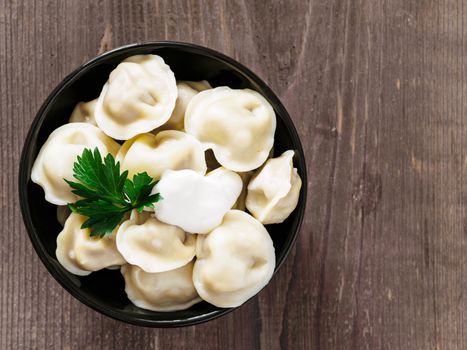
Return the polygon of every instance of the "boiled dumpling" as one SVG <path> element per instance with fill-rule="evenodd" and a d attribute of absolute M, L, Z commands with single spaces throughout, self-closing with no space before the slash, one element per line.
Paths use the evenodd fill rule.
<path fill-rule="evenodd" d="M 196 235 L 186 233 L 179 227 L 162 223 L 148 212 L 138 213 L 135 209 L 131 215 L 130 219 L 122 223 L 119 227 L 116 240 L 117 248 L 128 263 L 138 266 L 147 272 L 153 273 L 171 270 L 185 265 L 192 260 L 195 254 L 195 249 Z"/>
<path fill-rule="evenodd" d="M 70 123 L 81 122 L 89 123 L 93 125 L 97 126 L 95 119 L 95 107 L 97 102 L 97 98 L 93 100 L 88 102 L 79 102 L 75 107 L 70 117 L 69 121 Z"/>
<path fill-rule="evenodd" d="M 244 172 L 258 168 L 265 162 L 273 145 L 276 125 L 276 118 L 274 110 L 267 100 L 257 92 L 247 89 L 240 90 L 227 87 L 220 87 L 203 91 L 193 98 L 188 105 L 185 117 L 185 128 L 187 132 L 201 141 L 206 149 L 211 148 L 219 163 L 230 170 Z"/>
<path fill-rule="evenodd" d="M 222 224 L 207 235 L 198 236 L 196 251 L 197 259 L 194 266 L 193 279 L 195 287 L 201 298 L 218 307 L 237 307 L 259 292 L 271 279 L 275 266 L 275 254 L 272 241 L 264 226 L 250 215 L 242 211 L 236 210 L 230 210 L 224 217 Z"/>
<path fill-rule="evenodd" d="M 197 82 L 191 81 L 178 81 L 177 84 L 178 96 L 176 102 L 175 107 L 170 118 L 167 122 L 157 129 L 157 131 L 166 130 L 177 130 L 184 131 L 184 121 L 186 109 L 188 104 L 193 97 L 200 92 L 211 88 L 210 84 L 206 81 L 201 81 Z"/>
<path fill-rule="evenodd" d="M 207 168 L 201 143 L 193 137 L 181 131 L 169 130 L 160 132 L 156 135 L 149 133 L 139 135 L 125 142 L 120 149 L 116 158 L 121 164 L 121 169 L 129 171 L 130 178 L 135 174 L 146 171 L 152 177 L 159 179 L 164 171 L 168 169 L 174 170 L 191 169 L 200 174 L 205 174 Z"/>
<path fill-rule="evenodd" d="M 207 233 L 220 224 L 225 213 L 233 206 L 241 191 L 242 187 L 241 177 L 234 172 L 221 167 L 203 176 L 191 170 L 169 171 L 164 172 L 160 181 L 158 182 L 153 191 L 160 193 L 164 199 L 154 204 L 154 209 L 156 216 L 160 221 L 173 225 L 177 225 L 187 232 L 203 234 Z"/>
<path fill-rule="evenodd" d="M 193 261 L 181 267 L 173 270 L 157 273 L 149 273 L 136 266 L 128 265 L 122 266 L 121 271 L 124 277 L 125 283 L 125 292 L 132 303 L 141 308 L 150 310 L 163 312 L 181 310 L 187 309 L 194 304 L 201 301 L 193 285 L 192 277 Z"/>
<path fill-rule="evenodd" d="M 73 164 L 82 153 L 85 148 L 93 149 L 97 147 L 103 157 L 109 153 L 116 155 L 119 145 L 98 128 L 88 123 L 70 123 L 57 128 L 49 137 L 42 147 L 36 159 L 31 172 L 31 180 L 42 187 L 45 193 L 45 199 L 49 202 L 58 205 L 63 205 L 77 201 L 77 196 L 71 192 L 71 188 L 63 179 L 76 181 L 73 176 Z"/>
<path fill-rule="evenodd" d="M 81 229 L 81 226 L 87 218 L 77 214 L 72 213 L 66 221 L 63 229 L 59 234 L 57 238 L 57 244 L 56 255 L 59 262 L 65 269 L 74 274 L 82 276 L 87 275 L 94 271 L 117 265 L 123 265 L 125 261 L 116 248 L 115 239 L 115 232 L 102 238 L 96 237 L 90 237 L 90 229 Z"/>
<path fill-rule="evenodd" d="M 104 85 L 97 102 L 95 113 L 97 125 L 108 135 L 119 140 L 126 140 L 138 134 L 148 132 L 168 121 L 174 109 L 177 96 L 177 89 L 174 74 L 162 58 L 156 55 L 138 55 L 129 57 L 120 63 L 110 74 L 108 82 Z"/>
<path fill-rule="evenodd" d="M 297 205 L 299 197 L 302 181 L 297 173 L 297 169 L 293 167 L 293 160 L 294 152 L 290 150 L 285 152 L 279 157 L 268 160 L 264 166 L 249 182 L 246 200 L 246 207 L 253 215 L 256 218 L 264 224 L 270 224 L 281 223 L 290 215 Z"/>
<path fill-rule="evenodd" d="M 253 171 L 249 171 L 249 172 L 238 173 L 242 180 L 243 185 L 242 188 L 241 192 L 238 198 L 233 207 L 233 209 L 237 209 L 240 210 L 245 211 L 246 208 L 245 203 L 247 192 L 247 190 L 248 184 L 250 180 L 254 173 Z"/>

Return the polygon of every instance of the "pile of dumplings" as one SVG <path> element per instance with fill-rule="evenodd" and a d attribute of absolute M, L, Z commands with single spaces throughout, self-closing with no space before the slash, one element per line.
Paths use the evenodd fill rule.
<path fill-rule="evenodd" d="M 264 225 L 282 223 L 292 212 L 298 203 L 301 181 L 293 162 L 294 151 L 290 150 L 275 158 L 271 158 L 276 126 L 275 111 L 263 96 L 251 89 L 232 89 L 226 86 L 212 88 L 207 81 L 177 81 L 169 66 L 158 55 L 137 55 L 125 59 L 111 73 L 98 98 L 92 101 L 79 103 L 73 111 L 68 123 L 53 131 L 41 149 L 33 166 L 31 180 L 43 188 L 46 200 L 58 206 L 57 217 L 63 227 L 57 238 L 56 256 L 61 265 L 72 274 L 83 276 L 105 268 L 120 269 L 125 281 L 125 291 L 130 301 L 138 307 L 161 312 L 186 309 L 203 300 L 219 307 L 237 307 L 260 291 L 271 279 L 275 266 L 275 253 L 273 243 Z M 84 149 L 97 147 L 102 155 L 112 154 L 130 176 L 144 171 L 159 181 L 154 189 L 164 197 L 155 207 L 139 213 L 133 210 L 112 233 L 102 238 L 91 237 L 88 229 L 80 229 L 86 218 L 68 211 L 66 205 L 79 200 L 64 179 L 73 180 L 73 164 Z"/>

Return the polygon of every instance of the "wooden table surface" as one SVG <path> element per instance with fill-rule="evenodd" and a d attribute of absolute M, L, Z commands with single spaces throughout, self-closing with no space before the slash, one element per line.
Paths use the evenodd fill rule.
<path fill-rule="evenodd" d="M 467 4 L 461 0 L 441 1 L 430 0 L 190 1 L 0 0 L 0 163 L 1 171 L 0 310 L 0 349 L 271 349 L 467 349 L 467 214 Z M 20 153 L 26 133 L 37 110 L 51 90 L 78 65 L 111 48 L 134 42 L 165 39 L 193 42 L 219 50 L 245 64 L 262 77 L 281 98 L 293 118 L 305 150 L 309 174 L 307 214 L 297 243 L 279 273 L 259 296 L 228 316 L 197 326 L 178 329 L 147 329 L 124 324 L 102 316 L 76 301 L 55 282 L 35 255 L 22 222 L 17 195 L 17 178 Z"/>

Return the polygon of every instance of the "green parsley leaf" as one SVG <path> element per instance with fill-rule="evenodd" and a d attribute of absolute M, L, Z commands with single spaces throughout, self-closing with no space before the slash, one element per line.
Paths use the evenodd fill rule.
<path fill-rule="evenodd" d="M 64 179 L 72 188 L 72 192 L 82 198 L 75 203 L 68 204 L 71 211 L 87 217 L 81 228 L 89 228 L 92 236 L 102 237 L 112 232 L 116 226 L 120 224 L 127 212 L 136 209 L 140 212 L 146 207 L 153 208 L 155 203 L 162 199 L 159 193 L 150 194 L 157 182 L 145 172 L 134 175 L 133 180 L 127 179 L 128 171 L 120 172 L 120 165 L 110 153 L 102 160 L 99 150 L 95 147 L 94 152 L 86 148 L 74 164 L 73 168 L 74 176 L 79 182 L 75 182 Z"/>
<path fill-rule="evenodd" d="M 140 206 L 142 202 L 146 201 L 149 196 L 150 196 L 152 189 L 156 183 L 146 172 L 142 172 L 133 176 L 133 180 L 131 181 L 127 179 L 124 184 L 124 191 L 126 195 L 127 200 L 136 208 Z"/>
<path fill-rule="evenodd" d="M 143 211 L 145 207 L 150 208 L 154 208 L 154 203 L 158 202 L 164 198 L 159 194 L 161 193 L 156 193 L 156 194 L 148 196 L 145 200 L 142 200 L 136 208 L 139 211 L 137 212 L 141 212 Z"/>

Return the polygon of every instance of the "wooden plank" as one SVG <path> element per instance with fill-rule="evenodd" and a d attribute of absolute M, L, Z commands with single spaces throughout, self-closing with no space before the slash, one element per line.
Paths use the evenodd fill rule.
<path fill-rule="evenodd" d="M 466 10 L 463 0 L 325 1 L 116 1 L 0 0 L 0 167 L 5 175 L 1 177 L 0 312 L 0 349 L 103 349 L 229 348 L 242 349 L 463 349 L 467 343 L 466 252 L 466 134 Z M 160 330 L 134 327 L 103 317 L 74 300 L 50 277 L 30 246 L 18 209 L 17 174 L 21 145 L 36 111 L 52 88 L 79 64 L 111 48 L 133 42 L 162 39 L 188 41 L 208 46 L 234 57 L 256 71 L 279 94 L 291 114 L 304 145 L 308 164 L 309 190 L 307 213 L 300 237 L 282 269 L 260 296 L 220 320 L 188 328 Z"/>

